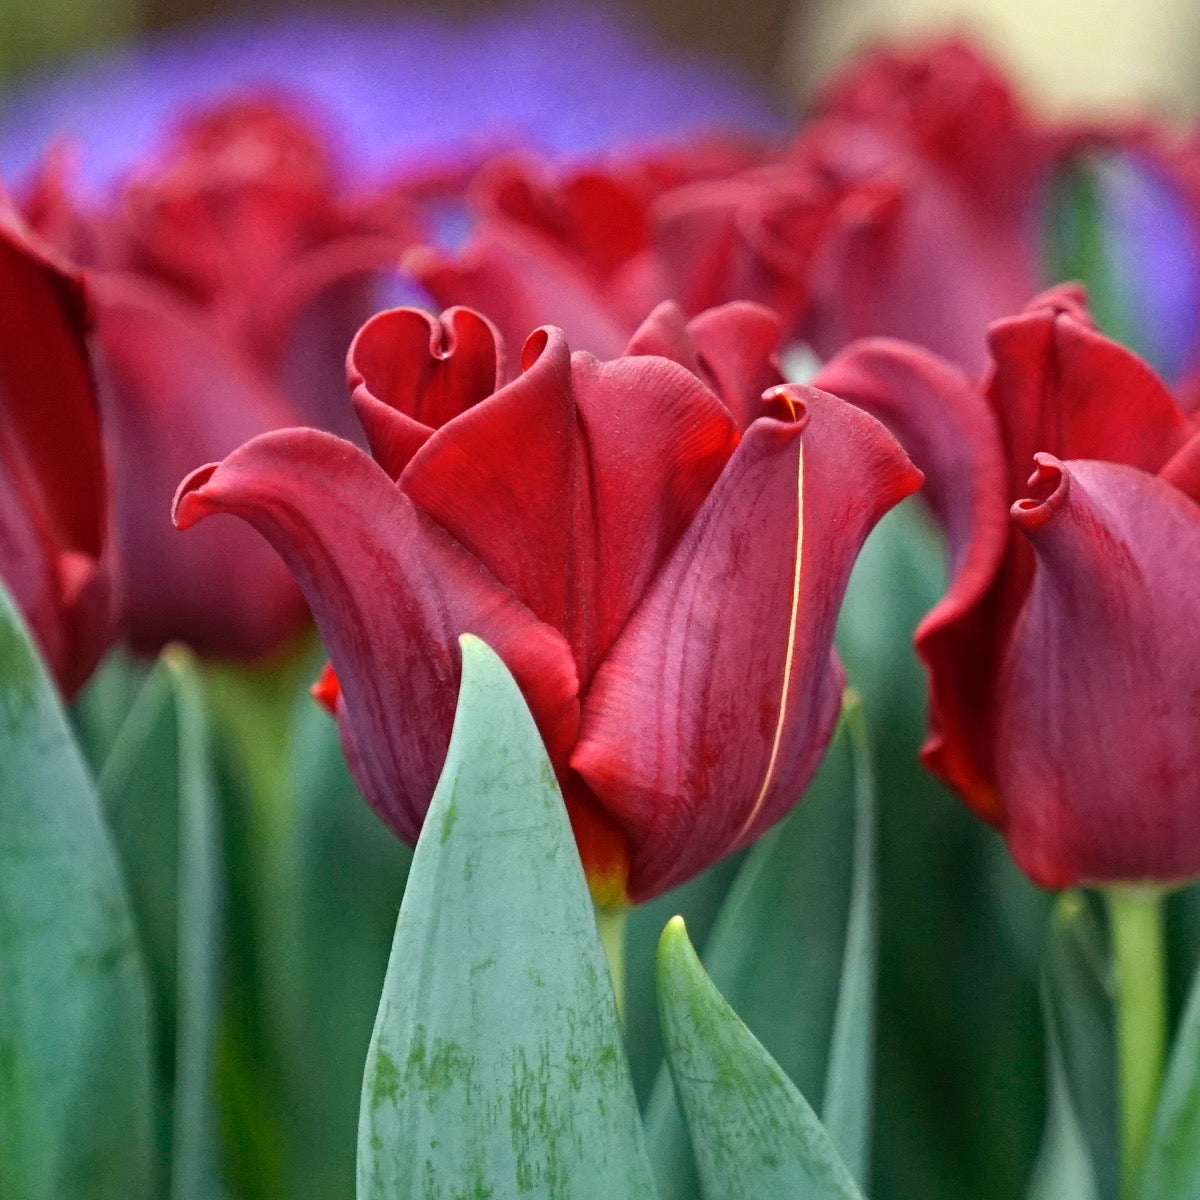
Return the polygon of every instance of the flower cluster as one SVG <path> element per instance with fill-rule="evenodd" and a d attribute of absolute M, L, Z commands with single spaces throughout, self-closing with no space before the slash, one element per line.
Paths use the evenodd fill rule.
<path fill-rule="evenodd" d="M 725 134 L 568 163 L 510 150 L 369 187 L 347 183 L 313 120 L 281 96 L 241 96 L 190 116 L 104 199 L 77 195 L 65 153 L 52 152 L 0 225 L 3 574 L 67 692 L 76 690 L 113 636 L 146 653 L 180 639 L 205 656 L 259 660 L 284 648 L 312 612 L 332 660 L 316 691 L 338 720 L 348 760 L 368 800 L 402 838 L 415 841 L 446 754 L 459 678 L 458 635 L 478 633 L 501 654 L 521 686 L 549 751 L 597 900 L 617 905 L 657 895 L 757 837 L 801 796 L 833 731 L 844 686 L 832 636 L 855 555 L 882 513 L 920 486 L 946 530 L 952 582 L 916 637 L 931 680 L 926 764 L 1007 837 L 1018 863 L 1040 883 L 1184 878 L 1199 873 L 1200 661 L 1190 634 L 1200 593 L 1200 463 L 1194 418 L 1200 153 L 1149 125 L 1051 125 L 1029 112 L 997 69 L 961 39 L 865 54 L 825 85 L 811 115 L 783 145 Z M 1039 293 L 1084 237 L 1061 213 L 1063 188 L 1108 178 L 1116 163 L 1151 187 L 1186 239 L 1173 248 L 1180 309 L 1148 349 L 1170 380 L 1097 329 L 1078 288 Z M 781 362 L 796 344 L 824 363 L 808 386 L 787 382 Z M 175 524 L 186 530 L 214 512 L 239 515 L 272 544 L 224 520 L 178 537 L 168 519 L 175 488 Z M 373 310 L 399 284 L 440 307 Z M 1151 234 L 1115 223 L 1126 264 Z M 439 236 L 449 211 L 469 230 L 461 245 Z"/>

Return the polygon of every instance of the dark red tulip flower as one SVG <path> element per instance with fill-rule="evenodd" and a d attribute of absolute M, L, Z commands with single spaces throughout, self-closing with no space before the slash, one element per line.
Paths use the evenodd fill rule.
<path fill-rule="evenodd" d="M 88 272 L 103 363 L 101 396 L 115 479 L 115 533 L 124 575 L 124 632 L 135 649 L 152 654 L 168 641 L 182 640 L 202 655 L 251 660 L 278 650 L 307 621 L 305 606 L 289 574 L 261 540 L 241 528 L 204 530 L 196 539 L 178 539 L 166 514 L 180 476 L 267 429 L 313 424 L 348 434 L 355 432 L 341 377 L 345 346 L 370 310 L 377 271 L 396 262 L 415 234 L 402 198 L 348 199 L 316 130 L 279 100 L 232 101 L 184 122 L 162 157 L 138 169 L 104 210 L 81 209 L 70 199 L 60 161 L 52 160 L 27 204 L 32 219 Z"/>
<path fill-rule="evenodd" d="M 507 343 L 518 345 L 530 328 L 552 321 L 563 329 L 570 343 L 604 358 L 619 357 L 634 329 L 669 292 L 652 238 L 652 215 L 656 201 L 681 186 L 701 180 L 725 178 L 764 158 L 764 149 L 747 142 L 713 138 L 674 149 L 631 155 L 622 160 L 564 167 L 526 156 L 505 156 L 487 165 L 474 181 L 470 195 L 473 223 L 470 238 L 458 254 L 426 247 L 407 258 L 406 266 L 439 305 L 470 305 L 492 314 Z"/>
<path fill-rule="evenodd" d="M 929 476 L 929 496 L 947 528 L 952 580 L 946 595 L 919 627 L 915 641 L 930 674 L 931 731 L 922 754 L 927 765 L 957 790 L 975 812 L 1001 829 L 1019 866 L 1043 886 L 1184 879 L 1200 873 L 1200 639 L 1200 430 L 1144 361 L 1096 332 L 1079 289 L 1062 288 L 990 328 L 991 369 L 982 387 L 945 362 L 914 346 L 880 340 L 853 347 L 827 365 L 816 382 L 862 404 L 891 426 Z"/>
<path fill-rule="evenodd" d="M 82 686 L 111 641 L 112 627 L 107 483 L 94 384 L 87 343 L 90 319 L 82 281 L 27 230 L 6 197 L 0 192 L 0 577 L 12 594 L 62 690 L 69 698 Z"/>
<path fill-rule="evenodd" d="M 636 902 L 660 893 L 757 836 L 791 807 L 810 778 L 836 721 L 843 683 L 831 638 L 849 570 L 864 537 L 882 513 L 919 485 L 920 476 L 879 422 L 824 391 L 781 386 L 773 358 L 781 334 L 776 318 L 753 305 L 732 305 L 686 321 L 667 304 L 638 330 L 624 355 L 607 362 L 570 349 L 560 329 L 540 328 L 526 341 L 515 377 L 507 375 L 503 339 L 471 309 L 450 309 L 439 320 L 412 308 L 381 313 L 362 328 L 349 353 L 350 378 L 375 461 L 347 442 L 313 429 L 268 433 L 183 481 L 176 500 L 176 521 L 184 529 L 212 513 L 236 513 L 259 529 L 285 557 L 309 600 L 333 659 L 319 692 L 337 713 L 350 766 L 375 808 L 405 840 L 415 840 L 445 758 L 456 699 L 459 634 L 475 632 L 502 654 L 531 706 L 562 786 L 594 895 L 605 904 Z"/>

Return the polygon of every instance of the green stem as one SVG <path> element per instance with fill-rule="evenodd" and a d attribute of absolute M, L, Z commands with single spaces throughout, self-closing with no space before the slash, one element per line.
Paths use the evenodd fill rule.
<path fill-rule="evenodd" d="M 1106 890 L 1110 927 L 1116 991 L 1117 1068 L 1121 1158 L 1121 1200 L 1132 1200 L 1136 1196 L 1161 1082 L 1166 1042 L 1166 991 L 1162 891 L 1150 888 L 1116 887 Z"/>
<path fill-rule="evenodd" d="M 629 910 L 625 907 L 596 906 L 595 912 L 598 931 L 610 971 L 618 1015 L 624 1022 L 625 1000 L 626 925 Z"/>

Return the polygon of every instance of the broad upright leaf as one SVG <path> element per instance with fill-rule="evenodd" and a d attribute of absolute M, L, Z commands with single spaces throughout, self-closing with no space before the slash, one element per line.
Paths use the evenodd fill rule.
<path fill-rule="evenodd" d="M 206 1200 L 219 1194 L 218 1123 L 215 1073 L 223 922 L 219 827 L 207 713 L 192 658 L 182 647 L 167 650 L 147 680 L 114 741 L 100 777 L 100 790 L 130 887 L 142 942 L 150 970 L 156 1020 L 155 1048 L 161 1089 L 159 1140 L 171 1200 Z"/>
<path fill-rule="evenodd" d="M 585 882 L 554 774 L 524 701 L 501 661 L 481 641 L 464 637 L 462 687 L 448 757 L 414 856 L 365 1073 L 359 1129 L 358 1200 L 540 1196 L 563 1200 L 650 1200 L 654 1192 L 610 985 Z"/>
<path fill-rule="evenodd" d="M 54 689 L 7 594 L 0 587 L 0 1194 L 7 1200 L 138 1200 L 152 1196 L 150 1024 L 145 975 L 127 895 L 96 795 Z"/>
<path fill-rule="evenodd" d="M 1172 1047 L 1142 1173 L 1139 1200 L 1159 1200 L 1163 1197 L 1200 1196 L 1200 970 L 1197 970 Z"/>
<path fill-rule="evenodd" d="M 782 1070 L 729 1007 L 706 974 L 689 942 L 682 920 L 675 917 L 664 930 L 659 955 L 660 1004 L 669 1066 L 687 1121 L 705 1200 L 861 1200 L 861 1193 L 815 1113 Z"/>
<path fill-rule="evenodd" d="M 720 992 L 802 1092 L 824 1113 L 831 1106 L 835 1121 L 829 1130 L 858 1178 L 866 1178 L 873 1040 L 874 959 L 874 802 L 868 751 L 859 726 L 852 732 L 844 721 L 813 784 L 795 811 L 750 850 L 723 903 L 703 950 L 705 968 Z M 663 1068 L 645 1114 L 651 1154 L 660 1194 L 665 1200 L 692 1200 L 698 1185 L 687 1134 L 670 1077 Z"/>

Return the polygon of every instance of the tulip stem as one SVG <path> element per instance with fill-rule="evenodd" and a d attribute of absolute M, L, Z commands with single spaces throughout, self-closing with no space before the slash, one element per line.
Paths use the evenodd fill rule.
<path fill-rule="evenodd" d="M 625 1006 L 625 975 L 627 908 L 596 905 L 595 909 L 596 921 L 601 942 L 608 964 L 619 1018 L 624 1022 Z"/>
<path fill-rule="evenodd" d="M 1118 1095 L 1122 1200 L 1132 1200 L 1136 1196 L 1160 1088 L 1166 1042 L 1166 994 L 1162 891 L 1152 888 L 1114 887 L 1106 890 L 1115 980 Z"/>

